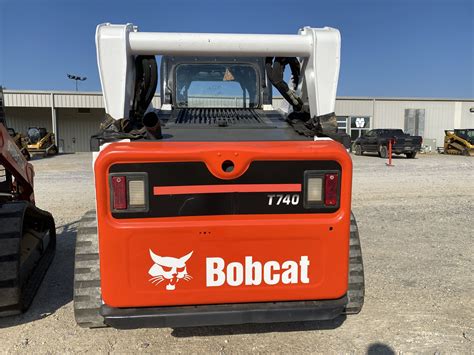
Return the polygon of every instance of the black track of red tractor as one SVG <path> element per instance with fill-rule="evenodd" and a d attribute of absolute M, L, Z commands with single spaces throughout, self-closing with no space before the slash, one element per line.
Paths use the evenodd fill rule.
<path fill-rule="evenodd" d="M 349 282 L 347 295 L 348 299 L 348 303 L 345 309 L 345 314 L 356 314 L 360 312 L 364 303 L 365 291 L 365 285 L 364 272 L 361 247 L 357 223 L 353 214 L 351 214 L 350 235 L 349 271 Z"/>
<path fill-rule="evenodd" d="M 56 237 L 54 219 L 49 213 L 39 209 L 30 203 L 23 201 L 11 202 L 0 203 L 0 316 L 14 315 L 25 311 L 30 305 L 54 257 L 56 242 Z"/>

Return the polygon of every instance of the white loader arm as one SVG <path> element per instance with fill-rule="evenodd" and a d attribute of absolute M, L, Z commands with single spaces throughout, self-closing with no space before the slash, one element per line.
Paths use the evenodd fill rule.
<path fill-rule="evenodd" d="M 97 58 L 106 111 L 113 119 L 128 118 L 135 87 L 135 76 L 134 59 L 136 55 L 218 56 L 267 57 L 300 57 L 303 61 L 302 70 L 304 77 L 302 85 L 303 101 L 309 105 L 311 116 L 321 116 L 334 112 L 336 94 L 340 63 L 340 32 L 336 29 L 326 27 L 321 29 L 305 27 L 296 35 L 240 34 L 138 32 L 138 28 L 132 24 L 116 25 L 105 23 L 97 26 L 96 35 Z"/>

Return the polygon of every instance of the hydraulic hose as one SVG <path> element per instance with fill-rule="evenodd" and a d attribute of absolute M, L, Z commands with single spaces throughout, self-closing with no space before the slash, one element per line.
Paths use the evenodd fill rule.
<path fill-rule="evenodd" d="M 270 81 L 290 105 L 291 104 L 294 111 L 300 111 L 303 107 L 303 102 L 301 98 L 296 95 L 295 91 L 289 88 L 287 83 L 283 80 L 283 76 L 286 65 L 290 64 L 290 67 L 295 85 L 297 85 L 299 81 L 300 71 L 300 64 L 297 58 L 293 57 L 277 57 L 274 59 L 271 57 L 267 57 L 265 63 L 266 72 Z"/>

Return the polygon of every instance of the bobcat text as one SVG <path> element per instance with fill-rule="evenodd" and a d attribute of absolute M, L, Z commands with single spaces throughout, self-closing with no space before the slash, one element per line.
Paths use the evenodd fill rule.
<path fill-rule="evenodd" d="M 306 284 L 310 282 L 308 275 L 308 270 L 310 263 L 308 256 L 301 256 L 299 262 L 291 260 L 284 261 L 281 265 L 278 261 L 268 261 L 264 263 L 257 261 L 253 261 L 252 256 L 246 256 L 243 264 L 239 262 L 231 262 L 226 265 L 224 259 L 217 257 L 210 257 L 206 258 L 206 287 L 218 287 L 226 284 L 230 286 L 251 285 L 259 285 L 263 283 L 268 285 L 285 284 L 295 284 L 299 283 Z"/>

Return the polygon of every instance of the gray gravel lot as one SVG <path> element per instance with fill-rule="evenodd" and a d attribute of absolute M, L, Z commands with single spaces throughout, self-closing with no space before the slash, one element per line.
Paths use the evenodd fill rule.
<path fill-rule="evenodd" d="M 394 159 L 395 167 L 385 167 L 385 161 L 375 156 L 354 157 L 353 209 L 359 223 L 366 275 L 366 302 L 361 314 L 328 322 L 316 322 L 175 329 L 146 329 L 126 331 L 111 329 L 87 330 L 75 326 L 72 305 L 73 257 L 77 222 L 86 211 L 94 207 L 94 195 L 90 153 L 33 160 L 36 171 L 36 196 L 38 206 L 53 213 L 58 230 L 58 248 L 56 258 L 29 312 L 21 316 L 0 319 L 0 351 L 13 352 L 135 352 L 202 353 L 267 352 L 280 353 L 372 351 L 474 353 L 474 249 L 473 245 L 474 223 L 474 158 L 458 156 L 421 155 L 414 160 Z"/>

